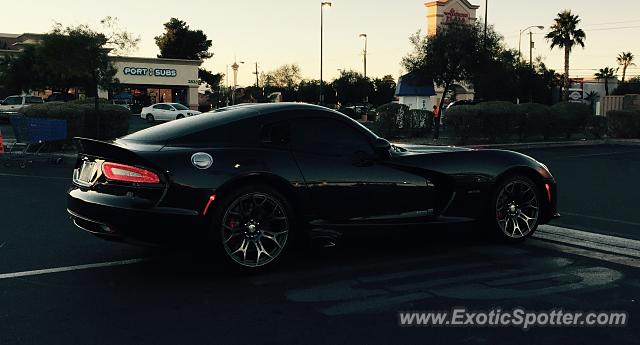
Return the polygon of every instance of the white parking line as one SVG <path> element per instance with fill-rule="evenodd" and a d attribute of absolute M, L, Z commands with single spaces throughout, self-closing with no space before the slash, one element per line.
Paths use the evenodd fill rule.
<path fill-rule="evenodd" d="M 7 279 L 31 276 L 41 275 L 55 273 L 84 270 L 100 268 L 112 267 L 135 264 L 150 261 L 152 258 L 137 258 L 135 259 L 97 263 L 80 265 L 59 267 L 53 268 L 35 270 L 18 272 L 0 274 L 0 280 Z"/>
<path fill-rule="evenodd" d="M 590 219 L 607 222 L 635 226 L 640 226 L 640 223 L 636 222 L 624 221 L 608 218 L 593 216 L 585 215 L 577 213 L 563 212 L 562 211 L 562 215 L 577 217 Z"/>
<path fill-rule="evenodd" d="M 618 151 L 602 153 L 587 154 L 567 156 L 563 158 L 586 158 L 593 157 L 606 156 L 622 154 L 635 153 L 640 153 L 640 151 L 638 150 L 631 150 L 627 151 Z"/>
<path fill-rule="evenodd" d="M 640 241 L 636 240 L 599 234 L 547 225 L 542 225 L 532 239 L 526 242 L 526 244 L 562 252 L 633 267 L 640 268 Z"/>
<path fill-rule="evenodd" d="M 570 229 L 546 225 L 542 225 L 532 240 L 526 241 L 527 245 L 548 249 L 628 266 L 640 268 L 640 241 Z M 130 265 L 151 261 L 154 258 L 137 258 L 133 259 L 87 264 L 8 273 L 0 273 L 0 280 L 57 273 Z M 423 261 L 452 256 L 460 253 L 449 253 L 442 255 L 437 255 L 433 257 L 421 258 L 409 261 Z M 279 275 L 269 277 L 265 281 L 279 280 Z M 418 271 L 403 273 L 409 276 L 424 272 Z M 258 285 L 266 282 L 258 280 Z M 366 267 L 371 267 L 369 262 Z M 484 264 L 478 264 L 479 268 Z M 351 266 L 348 270 L 354 269 Z M 401 273 L 398 277 L 402 277 Z M 406 263 L 406 260 L 401 263 Z"/>

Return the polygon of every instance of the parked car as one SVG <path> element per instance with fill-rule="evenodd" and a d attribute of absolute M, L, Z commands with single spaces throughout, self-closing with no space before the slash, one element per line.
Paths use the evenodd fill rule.
<path fill-rule="evenodd" d="M 483 100 L 458 100 L 460 101 L 455 101 L 448 104 L 446 108 L 446 110 L 450 109 L 457 106 L 466 105 L 476 105 L 483 102 Z"/>
<path fill-rule="evenodd" d="M 112 104 L 121 106 L 129 110 L 131 110 L 131 104 L 128 100 L 124 99 L 113 99 L 109 102 Z"/>
<path fill-rule="evenodd" d="M 189 108 L 179 103 L 158 103 L 152 105 L 148 107 L 143 108 L 140 114 L 140 117 L 147 120 L 149 122 L 153 122 L 157 120 L 164 121 L 169 121 L 183 118 L 201 114 L 201 112 L 189 109 Z"/>
<path fill-rule="evenodd" d="M 54 92 L 47 98 L 46 102 L 67 102 L 72 101 L 76 99 L 76 96 L 72 94 L 59 92 Z"/>
<path fill-rule="evenodd" d="M 476 228 L 499 240 L 514 243 L 528 239 L 540 224 L 545 224 L 556 216 L 556 182 L 545 165 L 523 154 L 504 150 L 476 150 L 443 146 L 399 147 L 379 137 L 357 122 L 336 111 L 314 105 L 287 103 L 231 107 L 212 116 L 197 116 L 148 128 L 110 142 L 77 138 L 78 158 L 67 197 L 67 209 L 76 226 L 103 239 L 174 246 L 181 245 L 201 246 L 239 268 L 255 268 L 273 265 L 304 237 L 334 243 L 346 232 L 365 234 L 362 230 L 388 228 L 398 232 L 399 227 L 421 224 L 424 231 L 435 231 L 429 224 L 458 223 L 482 224 Z"/>
<path fill-rule="evenodd" d="M 16 95 L 14 96 L 10 96 L 3 100 L 0 104 L 0 112 L 18 112 L 21 108 L 35 104 L 40 104 L 45 102 L 42 98 L 38 96 L 24 95 L 20 96 Z"/>

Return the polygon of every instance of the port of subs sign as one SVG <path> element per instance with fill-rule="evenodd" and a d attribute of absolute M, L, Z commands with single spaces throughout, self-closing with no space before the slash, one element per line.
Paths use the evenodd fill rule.
<path fill-rule="evenodd" d="M 174 69 L 152 68 L 128 67 L 123 68 L 123 74 L 127 75 L 136 76 L 164 77 L 177 77 L 177 70 Z"/>

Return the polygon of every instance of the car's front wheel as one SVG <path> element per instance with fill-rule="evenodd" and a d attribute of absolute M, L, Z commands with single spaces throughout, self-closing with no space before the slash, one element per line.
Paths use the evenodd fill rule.
<path fill-rule="evenodd" d="M 177 115 L 176 119 L 183 119 L 185 116 L 182 114 L 178 114 L 180 115 Z"/>
<path fill-rule="evenodd" d="M 280 192 L 266 185 L 254 185 L 245 187 L 225 197 L 217 209 L 214 225 L 213 241 L 219 241 L 221 252 L 230 262 L 238 267 L 253 268 L 271 266 L 282 258 L 289 251 L 291 244 L 294 213 L 291 204 Z"/>
<path fill-rule="evenodd" d="M 533 235 L 537 228 L 539 223 L 541 204 L 540 192 L 535 183 L 527 177 L 523 176 L 514 176 L 503 181 L 498 187 L 495 192 L 493 200 L 493 208 L 492 223 L 500 238 L 508 242 L 518 242 L 526 239 Z"/>

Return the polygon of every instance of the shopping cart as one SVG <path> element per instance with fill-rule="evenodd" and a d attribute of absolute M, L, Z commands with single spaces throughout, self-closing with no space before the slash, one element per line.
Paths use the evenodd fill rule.
<path fill-rule="evenodd" d="M 19 166 L 24 168 L 27 164 L 38 160 L 43 161 L 51 161 L 59 164 L 62 160 L 62 156 L 49 153 L 46 153 L 45 147 L 50 143 L 67 139 L 67 125 L 65 120 L 50 119 L 42 118 L 32 118 L 21 116 L 11 116 L 9 120 L 13 129 L 16 141 L 9 149 L 6 155 L 8 158 L 8 165 L 12 161 L 18 162 Z"/>

